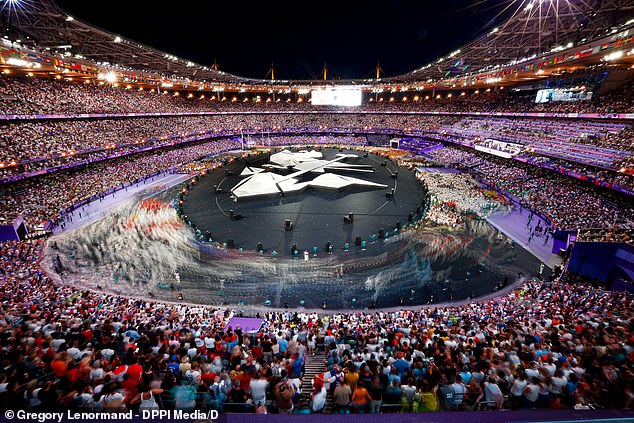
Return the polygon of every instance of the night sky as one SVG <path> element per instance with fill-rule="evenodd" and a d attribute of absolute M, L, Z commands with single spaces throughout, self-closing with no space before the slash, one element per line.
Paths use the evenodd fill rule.
<path fill-rule="evenodd" d="M 477 36 L 499 24 L 500 17 L 495 18 L 512 0 L 353 0 L 293 1 L 289 0 L 176 2 L 165 6 L 155 0 L 135 0 L 124 2 L 95 2 L 71 0 L 56 0 L 61 7 L 75 17 L 117 34 L 209 67 L 216 58 L 221 70 L 245 77 L 264 78 L 274 62 L 276 79 L 318 79 L 326 61 L 329 79 L 340 79 L 374 77 L 378 60 L 386 77 L 408 72 L 458 48 Z"/>

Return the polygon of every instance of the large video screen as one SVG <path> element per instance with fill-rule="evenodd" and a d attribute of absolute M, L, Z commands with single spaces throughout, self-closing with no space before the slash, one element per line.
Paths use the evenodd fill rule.
<path fill-rule="evenodd" d="M 592 91 L 582 91 L 571 89 L 544 89 L 538 91 L 535 99 L 535 103 L 543 103 L 561 101 L 577 101 L 590 100 L 592 97 Z"/>
<path fill-rule="evenodd" d="M 315 106 L 327 105 L 332 106 L 339 106 L 352 107 L 361 105 L 362 98 L 362 94 L 361 90 L 355 89 L 325 89 L 321 90 L 315 90 L 311 91 L 311 104 Z"/>

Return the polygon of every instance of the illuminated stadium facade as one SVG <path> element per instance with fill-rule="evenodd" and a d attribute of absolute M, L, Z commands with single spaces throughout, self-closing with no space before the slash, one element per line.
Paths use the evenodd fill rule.
<path fill-rule="evenodd" d="M 499 25 L 455 51 L 401 75 L 355 80 L 303 80 L 250 79 L 192 62 L 94 26 L 68 14 L 52 1 L 6 0 L 0 3 L 0 147 L 0 236 L 2 297 L 3 359 L 8 364 L 0 378 L 0 407 L 44 411 L 65 407 L 80 411 L 219 410 L 247 420 L 252 413 L 396 412 L 519 409 L 515 414 L 470 417 L 509 421 L 573 419 L 580 408 L 619 409 L 615 413 L 587 411 L 587 418 L 631 418 L 634 383 L 631 297 L 634 292 L 634 4 L 626 0 L 541 0 L 508 2 Z M 566 414 L 533 414 L 534 408 L 567 409 Z"/>

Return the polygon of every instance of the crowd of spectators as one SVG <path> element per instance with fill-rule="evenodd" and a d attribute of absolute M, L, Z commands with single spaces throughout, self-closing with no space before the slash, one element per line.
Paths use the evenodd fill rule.
<path fill-rule="evenodd" d="M 394 128 L 448 140 L 472 147 L 479 142 L 484 142 L 488 135 L 523 144 L 526 152 L 540 160 L 561 160 L 564 167 L 577 167 L 580 174 L 595 175 L 605 181 L 628 188 L 634 187 L 632 144 L 632 130 L 621 125 L 581 122 L 545 120 L 538 125 L 535 120 L 511 120 L 504 118 L 459 118 L 447 116 L 410 116 L 379 114 L 354 113 L 350 114 L 269 114 L 192 116 L 91 120 L 48 121 L 14 123 L 0 126 L 0 177 L 10 177 L 44 169 L 86 161 L 97 161 L 116 154 L 133 153 L 162 145 L 183 142 L 196 137 L 211 137 L 223 134 L 240 134 L 249 143 L 268 145 L 282 132 L 323 131 L 376 131 L 380 128 Z M 584 144 L 575 143 L 572 135 L 583 137 Z M 602 147 L 613 140 L 613 148 Z"/>
<path fill-rule="evenodd" d="M 351 146 L 367 146 L 367 140 L 365 136 L 339 136 L 335 137 L 327 135 L 323 135 L 319 136 L 315 135 L 298 135 L 293 137 L 285 136 L 255 137 L 252 139 L 253 145 L 268 147 L 269 146 L 289 146 L 287 145 L 298 146 L 340 145 Z"/>
<path fill-rule="evenodd" d="M 551 222 L 553 229 L 596 228 L 629 228 L 633 226 L 631 201 L 607 190 L 599 193 L 598 188 L 588 183 L 581 183 L 561 174 L 516 162 L 512 163 L 476 152 L 457 148 L 446 147 L 429 152 L 430 156 L 445 165 L 461 167 L 478 175 L 481 180 L 518 198 L 527 205 L 545 214 Z M 0 215 L 4 221 L 10 221 L 21 213 L 29 225 L 36 225 L 59 213 L 63 209 L 80 200 L 111 188 L 127 184 L 134 180 L 177 164 L 183 164 L 227 148 L 240 148 L 243 142 L 238 138 L 216 140 L 166 152 L 161 150 L 95 163 L 79 170 L 52 174 L 12 184 L 4 189 L 7 199 L 3 204 Z M 292 144 L 303 143 L 314 144 L 329 140 L 339 144 L 363 145 L 366 140 L 362 137 L 346 136 L 342 137 L 304 136 L 283 137 L 266 135 L 254 135 L 251 140 L 264 145 Z M 562 207 L 564 203 L 573 209 Z"/>
<path fill-rule="evenodd" d="M 17 77 L 12 76 L 0 78 L 0 114 L 79 114 L 90 113 L 101 114 L 134 113 L 187 112 L 203 110 L 205 107 L 199 102 L 190 101 L 186 98 L 170 95 L 165 91 L 165 95 L 155 89 L 146 90 L 128 89 L 126 85 L 116 86 L 97 80 L 91 80 L 87 83 L 83 79 L 68 77 L 63 79 L 32 77 Z"/>
<path fill-rule="evenodd" d="M 543 408 L 626 408 L 634 406 L 634 350 L 632 294 L 606 291 L 577 281 L 528 279 L 509 293 L 489 300 L 462 305 L 391 311 L 363 311 L 326 314 L 297 310 L 258 312 L 265 324 L 251 333 L 226 324 L 240 311 L 129 298 L 100 291 L 83 290 L 54 282 L 40 268 L 41 241 L 0 243 L 0 345 L 0 405 L 2 409 L 100 411 L 121 411 L 127 409 L 214 409 L 226 412 L 323 412 L 330 397 L 336 412 L 417 412 L 443 410 Z M 307 354 L 321 354 L 320 345 L 325 349 L 323 373 L 317 373 L 312 381 L 312 392 L 301 392 Z M 310 397 L 308 410 L 300 399 Z"/>
<path fill-rule="evenodd" d="M 110 411 L 157 409 L 215 409 L 220 411 L 270 413 L 323 412 L 330 398 L 337 413 L 413 412 L 474 409 L 515 409 L 630 408 L 634 406 L 634 311 L 631 294 L 607 291 L 565 275 L 559 280 L 527 279 L 506 294 L 482 302 L 400 310 L 321 313 L 300 310 L 262 311 L 263 325 L 252 333 L 229 325 L 230 319 L 243 313 L 234 309 L 160 302 L 73 287 L 51 279 L 40 266 L 43 241 L 0 242 L 0 409 Z M 0 178 L 86 159 L 93 159 L 186 139 L 196 134 L 238 131 L 267 145 L 287 144 L 287 138 L 266 133 L 301 128 L 401 128 L 464 138 L 466 131 L 493 132 L 523 140 L 526 145 L 550 142 L 549 148 L 558 148 L 548 134 L 567 137 L 565 142 L 634 152 L 631 127 L 580 135 L 585 126 L 567 128 L 580 136 L 563 134 L 571 121 L 527 121 L 361 113 L 365 111 L 535 111 L 616 113 L 634 111 L 631 83 L 617 94 L 586 101 L 534 105 L 533 99 L 496 88 L 462 94 L 421 94 L 418 101 L 379 101 L 378 95 L 355 114 L 245 114 L 118 119 L 17 122 L 0 126 Z M 631 200 L 551 171 L 447 146 L 428 153 L 436 162 L 466 170 L 493 188 L 503 190 L 547 216 L 553 229 L 594 228 L 580 233 L 580 240 L 631 242 L 634 216 Z M 308 102 L 281 96 L 270 101 L 235 100 L 227 93 L 185 95 L 92 82 L 4 76 L 0 79 L 0 114 L 105 113 L 173 113 L 313 110 Z M 178 148 L 168 148 L 95 163 L 75 170 L 29 179 L 3 187 L 0 222 L 9 223 L 20 213 L 30 227 L 56 217 L 64 208 L 113 188 L 123 188 L 145 176 L 173 168 L 187 172 L 201 169 L 190 162 L 243 146 L 239 138 L 222 138 Z M 465 188 L 463 198 L 437 198 L 429 212 L 438 224 L 453 225 L 468 209 L 483 214 L 500 205 L 459 175 L 425 176 L 425 183 L 440 194 L 444 183 Z M 631 155 L 611 162 L 612 170 L 590 170 L 630 188 L 632 175 L 613 173 L 616 167 L 633 168 Z M 303 392 L 307 356 L 321 353 L 324 349 L 323 371 L 311 379 L 312 392 Z M 552 164 L 589 172 L 577 156 L 544 159 L 532 150 L 537 160 L 554 160 Z M 346 135 L 336 142 L 364 146 L 365 138 Z M 293 144 L 319 144 L 327 138 L 300 136 Z"/>
<path fill-rule="evenodd" d="M 520 147 L 522 151 L 527 151 L 537 154 L 559 158 L 587 165 L 605 168 L 617 171 L 627 163 L 631 163 L 634 150 L 634 140 L 630 126 L 624 123 L 546 119 L 526 119 L 491 117 L 468 117 L 454 123 L 442 126 L 438 133 L 451 140 L 470 147 L 487 144 L 494 140 L 503 146 L 510 142 L 515 148 Z"/>
<path fill-rule="evenodd" d="M 560 172 L 566 172 L 575 176 L 579 179 L 593 181 L 600 181 L 610 185 L 614 188 L 619 187 L 624 188 L 634 193 L 634 170 L 627 172 L 622 171 L 616 172 L 595 167 L 587 166 L 557 158 L 536 155 L 532 153 L 523 153 L 517 157 L 523 159 L 526 163 Z"/>
<path fill-rule="evenodd" d="M 485 217 L 504 206 L 504 202 L 497 195 L 493 196 L 479 185 L 469 174 L 445 172 L 418 172 L 417 177 L 425 186 L 430 194 L 430 206 L 425 218 L 434 223 L 443 226 L 456 227 L 463 223 L 465 214 L 475 214 L 480 217 Z"/>
<path fill-rule="evenodd" d="M 177 149 L 164 150 L 137 155 L 131 158 L 124 157 L 94 164 L 81 169 L 58 173 L 19 182 L 4 188 L 3 196 L 4 200 L 0 207 L 0 221 L 11 222 L 17 215 L 21 215 L 30 227 L 34 227 L 49 220 L 54 220 L 62 210 L 82 200 L 102 193 L 113 188 L 124 187 L 143 177 L 163 171 L 180 164 L 188 163 L 205 156 L 215 155 L 223 151 L 240 149 L 240 142 L 230 139 L 221 139 Z"/>
<path fill-rule="evenodd" d="M 156 87 L 141 90 L 126 83 L 109 83 L 105 81 L 66 77 L 58 79 L 52 78 L 9 76 L 3 75 L 0 81 L 0 114 L 73 114 L 92 113 L 103 114 L 126 113 L 182 113 L 208 111 L 247 111 L 255 109 L 277 109 L 293 111 L 314 109 L 307 95 L 288 94 L 234 93 L 166 90 Z M 398 97 L 390 93 L 370 95 L 362 108 L 366 110 L 463 112 L 468 111 L 506 112 L 601 113 L 629 113 L 633 112 L 632 82 L 608 96 L 596 97 L 586 101 L 535 103 L 535 94 L 518 93 L 494 87 L 476 90 L 433 91 L 402 94 Z M 323 111 L 332 108 L 320 106 Z"/>
<path fill-rule="evenodd" d="M 630 229 L 613 230 L 597 229 L 591 228 L 578 231 L 577 241 L 584 242 L 619 242 L 634 245 L 634 230 Z"/>
<path fill-rule="evenodd" d="M 436 136 L 471 146 L 489 137 L 523 144 L 528 154 L 564 159 L 567 163 L 583 165 L 583 174 L 598 174 L 602 179 L 627 188 L 633 187 L 634 150 L 632 129 L 625 124 L 585 121 L 546 119 L 512 119 L 500 117 L 473 117 L 367 114 L 366 111 L 479 111 L 484 103 L 489 111 L 514 111 L 520 103 L 526 111 L 538 106 L 525 96 L 500 89 L 478 90 L 450 97 L 444 94 L 417 96 L 418 101 L 379 102 L 378 97 L 361 108 L 336 109 L 347 113 L 334 113 L 332 108 L 312 109 L 308 102 L 264 101 L 235 101 L 229 93 L 207 97 L 203 94 L 175 96 L 159 89 L 149 90 L 116 86 L 100 81 L 90 83 L 34 77 L 3 76 L 0 80 L 0 112 L 13 113 L 189 113 L 234 111 L 238 114 L 179 116 L 162 116 L 122 119 L 83 119 L 56 121 L 41 120 L 6 123 L 0 127 L 0 177 L 4 178 L 83 161 L 93 161 L 117 154 L 129 153 L 171 142 L 179 142 L 193 135 L 239 132 L 253 138 L 270 139 L 270 133 L 288 130 L 341 128 L 371 131 L 377 128 L 393 128 Z M 621 90 L 594 100 L 607 110 L 620 110 L 629 103 L 629 90 Z M 292 114 L 283 112 L 321 110 L 320 114 Z M 250 114 L 251 111 L 277 111 L 281 114 Z M 576 109 L 589 102 L 573 102 Z M 612 97 L 616 105 L 609 108 Z"/>
<path fill-rule="evenodd" d="M 633 404 L 633 351 L 631 295 L 607 292 L 585 285 L 530 280 L 508 295 L 492 300 L 460 306 L 386 312 L 362 312 L 328 315 L 300 312 L 264 313 L 265 328 L 251 334 L 225 326 L 235 311 L 194 306 L 164 304 L 62 286 L 49 279 L 39 267 L 40 243 L 34 242 L 5 243 L 1 247 L 2 308 L 0 317 L 3 371 L 0 380 L 0 402 L 4 408 L 43 410 L 114 411 L 143 408 L 213 409 L 243 412 L 322 412 L 330 394 L 337 412 L 375 412 L 457 410 L 461 409 L 627 407 Z M 159 153 L 141 155 L 117 163 L 105 162 L 81 172 L 55 175 L 14 186 L 9 194 L 8 210 L 22 210 L 27 222 L 42 220 L 85 197 L 170 166 L 241 145 L 239 140 L 222 140 Z M 612 215 L 613 208 L 571 217 L 555 214 L 540 195 L 561 200 L 557 186 L 566 184 L 564 191 L 579 185 L 561 176 L 496 160 L 459 149 L 445 148 L 429 153 L 439 161 L 481 173 L 493 184 L 525 199 L 527 203 L 547 213 L 553 222 L 586 222 Z M 301 404 L 303 365 L 307 353 L 314 351 L 317 344 L 326 346 L 324 373 L 315 377 L 308 410 Z M 597 199 L 591 188 L 581 188 L 588 204 Z"/>
<path fill-rule="evenodd" d="M 243 137 L 247 143 L 264 144 L 271 143 L 271 133 L 319 130 L 321 131 L 343 129 L 371 130 L 371 128 L 406 128 L 422 130 L 434 130 L 442 122 L 452 118 L 418 116 L 410 118 L 399 116 L 355 114 L 351 115 L 261 114 L 244 115 L 218 115 L 90 120 L 46 121 L 11 123 L 0 127 L 0 177 L 8 177 L 87 160 L 98 160 L 115 154 L 132 153 L 151 147 L 185 141 L 194 137 L 211 137 L 226 134 Z M 358 139 L 355 143 L 363 144 L 364 140 Z"/>
<path fill-rule="evenodd" d="M 458 148 L 447 147 L 430 152 L 430 156 L 444 164 L 459 167 L 477 175 L 480 180 L 495 188 L 505 191 L 521 201 L 523 205 L 541 212 L 550 220 L 552 229 L 605 228 L 634 228 L 632 199 L 627 196 L 605 190 L 601 190 L 589 183 L 582 183 L 553 171 L 513 162 L 476 152 Z"/>

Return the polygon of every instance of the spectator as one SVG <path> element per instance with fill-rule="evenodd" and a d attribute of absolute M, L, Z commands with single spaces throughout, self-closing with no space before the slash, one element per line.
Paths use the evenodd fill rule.
<path fill-rule="evenodd" d="M 269 385 L 269 381 L 267 380 L 262 372 L 258 372 L 257 378 L 250 381 L 249 386 L 250 391 L 253 401 L 254 407 L 264 407 L 266 410 L 266 392 Z"/>
<path fill-rule="evenodd" d="M 373 400 L 365 387 L 363 382 L 359 381 L 353 392 L 351 397 L 353 410 L 359 413 L 364 413 L 368 411 L 369 404 Z"/>
<path fill-rule="evenodd" d="M 275 386 L 275 398 L 278 410 L 280 414 L 291 414 L 293 410 L 293 398 L 295 394 L 294 387 L 285 379 L 281 379 Z"/>
<path fill-rule="evenodd" d="M 315 383 L 313 389 L 313 391 L 311 395 L 310 408 L 313 413 L 322 413 L 326 403 L 327 391 L 324 385 L 317 379 L 315 379 Z"/>
<path fill-rule="evenodd" d="M 484 384 L 483 390 L 485 395 L 485 398 L 489 406 L 495 409 L 502 409 L 504 405 L 504 396 L 494 377 L 490 376 Z"/>
<path fill-rule="evenodd" d="M 334 403 L 334 408 L 336 413 L 341 414 L 349 414 L 349 408 L 352 396 L 352 392 L 349 386 L 345 382 L 345 377 L 339 377 L 338 384 L 334 391 L 333 397 Z"/>

